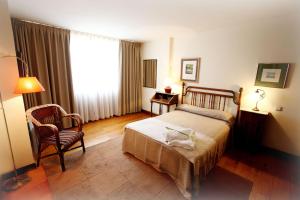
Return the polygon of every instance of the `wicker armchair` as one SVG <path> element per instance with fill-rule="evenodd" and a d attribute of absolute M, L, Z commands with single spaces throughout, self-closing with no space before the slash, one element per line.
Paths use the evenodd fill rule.
<path fill-rule="evenodd" d="M 64 157 L 64 153 L 68 151 L 72 150 L 76 148 L 82 147 L 84 153 L 85 151 L 85 147 L 83 138 L 84 134 L 82 131 L 82 121 L 81 117 L 77 114 L 67 114 L 60 105 L 52 104 L 47 104 L 45 105 L 39 106 L 28 109 L 26 112 L 28 120 L 32 122 L 37 136 L 38 142 L 38 148 L 37 165 L 39 167 L 40 159 L 54 155 L 59 155 L 61 167 L 62 171 L 65 171 Z M 63 127 L 63 118 L 70 118 L 76 121 L 77 126 L 77 130 L 65 130 Z M 55 145 L 57 152 L 52 154 L 46 155 L 41 158 L 41 152 L 50 145 Z M 77 141 L 81 141 L 81 145 L 73 148 L 71 148 Z"/>

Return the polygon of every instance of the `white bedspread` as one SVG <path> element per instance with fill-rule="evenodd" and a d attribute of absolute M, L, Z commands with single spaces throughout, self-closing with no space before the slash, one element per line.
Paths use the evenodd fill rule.
<path fill-rule="evenodd" d="M 189 127 L 183 127 L 175 125 L 171 123 L 166 122 L 156 118 L 150 118 L 146 119 L 131 123 L 126 125 L 125 128 L 128 128 L 134 130 L 155 140 L 166 145 L 170 145 L 166 141 L 166 132 L 169 131 L 165 128 L 167 127 L 177 130 L 183 129 Z M 208 136 L 199 132 L 195 132 L 195 134 L 192 139 L 195 143 L 195 149 L 191 151 L 192 150 L 187 150 L 179 147 L 175 147 L 175 149 L 187 159 L 194 164 L 196 159 L 204 153 L 202 152 L 206 152 L 212 148 L 212 146 L 216 144 L 216 141 Z"/>

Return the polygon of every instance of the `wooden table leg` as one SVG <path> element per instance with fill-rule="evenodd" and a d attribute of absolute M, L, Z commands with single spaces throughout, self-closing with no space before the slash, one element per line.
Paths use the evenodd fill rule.
<path fill-rule="evenodd" d="M 167 112 L 171 111 L 170 110 L 170 105 L 168 105 L 167 108 Z"/>

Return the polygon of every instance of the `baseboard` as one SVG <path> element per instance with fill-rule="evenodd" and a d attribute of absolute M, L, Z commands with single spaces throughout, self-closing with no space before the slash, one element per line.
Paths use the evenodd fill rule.
<path fill-rule="evenodd" d="M 17 174 L 23 174 L 32 169 L 35 169 L 36 168 L 36 164 L 34 163 L 27 165 L 18 169 L 17 170 Z M 5 180 L 14 176 L 15 176 L 15 172 L 13 170 L 12 172 L 8 172 L 2 175 L 1 174 L 0 181 Z"/>
<path fill-rule="evenodd" d="M 283 158 L 281 159 L 291 160 L 295 161 L 300 164 L 300 157 L 295 155 L 290 154 L 279 150 L 264 146 L 262 146 L 261 149 L 262 151 L 275 156 L 278 157 Z"/>
<path fill-rule="evenodd" d="M 151 112 L 143 109 L 140 111 L 146 114 L 151 115 L 151 113 Z M 157 114 L 153 113 L 152 114 L 154 116 L 159 116 Z"/>

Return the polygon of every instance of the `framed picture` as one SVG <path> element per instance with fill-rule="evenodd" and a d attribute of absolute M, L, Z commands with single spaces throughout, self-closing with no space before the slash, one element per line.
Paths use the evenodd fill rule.
<path fill-rule="evenodd" d="M 186 81 L 193 81 L 198 82 L 199 76 L 200 58 L 193 58 L 191 59 L 182 59 L 181 62 L 181 80 Z"/>
<path fill-rule="evenodd" d="M 276 88 L 284 88 L 285 86 L 287 76 L 289 67 L 289 64 L 284 63 L 264 64 L 260 63 L 259 65 L 258 63 L 257 76 L 256 74 L 255 86 L 271 87 Z"/>

